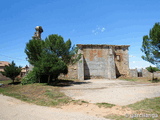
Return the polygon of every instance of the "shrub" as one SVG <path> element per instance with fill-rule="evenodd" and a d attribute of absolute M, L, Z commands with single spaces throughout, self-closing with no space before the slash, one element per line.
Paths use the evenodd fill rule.
<path fill-rule="evenodd" d="M 37 83 L 38 82 L 38 78 L 36 72 L 37 71 L 31 70 L 33 71 L 29 71 L 29 73 L 25 76 L 22 78 L 22 83 L 21 81 L 22 85 L 23 85 Z"/>

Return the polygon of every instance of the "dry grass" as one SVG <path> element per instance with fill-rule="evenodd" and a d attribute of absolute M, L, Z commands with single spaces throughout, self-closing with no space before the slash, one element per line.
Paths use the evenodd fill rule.
<path fill-rule="evenodd" d="M 117 79 L 122 80 L 124 80 L 133 82 L 142 83 L 152 83 L 152 80 L 150 78 L 138 77 L 133 78 L 135 77 L 120 77 Z M 157 82 L 159 82 L 158 80 Z M 154 81 L 153 80 L 153 82 L 154 82 Z M 156 81 L 155 80 L 155 82 L 156 82 Z"/>
<path fill-rule="evenodd" d="M 20 85 L 4 85 L 4 86 L 0 88 L 0 93 L 4 94 L 5 95 L 14 97 L 22 100 L 27 102 L 34 103 L 39 105 L 48 106 L 55 106 L 65 104 L 71 101 L 71 98 L 68 97 L 64 94 L 60 92 L 58 87 L 48 86 L 44 84 L 36 84 L 24 85 L 18 84 Z"/>

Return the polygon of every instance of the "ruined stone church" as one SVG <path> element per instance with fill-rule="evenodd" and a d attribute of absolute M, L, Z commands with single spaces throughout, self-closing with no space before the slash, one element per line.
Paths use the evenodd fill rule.
<path fill-rule="evenodd" d="M 81 54 L 81 58 L 77 63 L 77 64 L 69 66 L 69 70 L 68 74 L 63 77 L 74 79 L 78 79 L 80 80 L 96 78 L 105 79 L 112 79 L 116 78 L 120 76 L 129 76 L 129 60 L 128 51 L 129 45 L 115 45 L 97 44 L 77 44 L 78 50 L 78 54 L 82 53 Z"/>

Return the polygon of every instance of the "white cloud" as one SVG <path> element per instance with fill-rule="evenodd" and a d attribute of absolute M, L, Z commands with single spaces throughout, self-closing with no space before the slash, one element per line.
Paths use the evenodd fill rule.
<path fill-rule="evenodd" d="M 130 58 L 137 57 L 133 55 L 129 55 Z"/>
<path fill-rule="evenodd" d="M 136 60 L 138 61 L 134 60 L 136 61 L 132 61 L 128 62 L 131 64 L 129 65 L 131 69 L 138 68 L 138 69 L 143 68 L 149 67 L 150 65 L 154 67 L 156 66 L 154 65 L 153 65 L 150 63 L 146 61 L 144 61 Z"/>
<path fill-rule="evenodd" d="M 96 36 L 98 33 L 101 33 L 105 31 L 106 30 L 105 27 L 101 27 L 97 26 L 98 27 L 93 30 L 92 29 L 92 34 L 93 32 Z"/>
<path fill-rule="evenodd" d="M 105 30 L 104 26 L 102 29 L 101 27 L 101 32 L 104 32 Z"/>

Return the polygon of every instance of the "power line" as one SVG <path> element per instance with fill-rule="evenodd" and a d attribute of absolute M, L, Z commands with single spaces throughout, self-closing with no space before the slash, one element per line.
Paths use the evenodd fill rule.
<path fill-rule="evenodd" d="M 14 59 L 22 61 L 26 61 L 26 60 L 18 58 L 15 58 L 8 56 L 0 54 L 2 56 L 12 59 Z"/>

